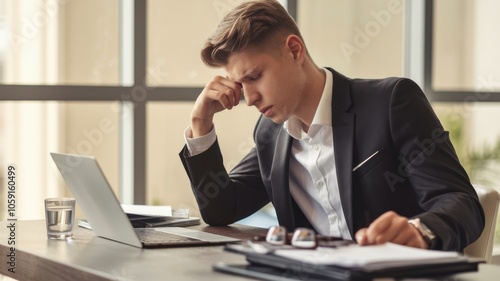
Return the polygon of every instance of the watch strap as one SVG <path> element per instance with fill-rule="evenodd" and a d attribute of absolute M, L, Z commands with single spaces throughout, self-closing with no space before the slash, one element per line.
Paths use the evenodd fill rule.
<path fill-rule="evenodd" d="M 421 218 L 416 218 L 408 220 L 409 225 L 410 224 L 418 230 L 421 235 L 427 243 L 429 247 L 429 248 L 433 248 L 436 242 L 436 235 L 419 219 Z"/>

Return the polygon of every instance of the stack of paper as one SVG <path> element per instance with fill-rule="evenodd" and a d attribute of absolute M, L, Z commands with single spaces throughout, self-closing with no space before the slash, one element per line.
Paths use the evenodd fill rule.
<path fill-rule="evenodd" d="M 226 245 L 223 250 L 244 255 L 249 265 L 217 263 L 212 267 L 216 270 L 228 273 L 254 277 L 265 280 L 350 280 L 371 280 L 375 278 L 394 278 L 398 279 L 412 277 L 431 277 L 448 275 L 463 272 L 477 271 L 480 260 L 470 259 L 457 252 L 448 252 L 418 249 L 389 243 L 371 246 L 360 246 L 356 244 L 351 244 L 335 247 L 319 247 L 315 249 L 299 249 L 286 245 L 281 247 L 277 246 L 268 247 L 265 242 L 250 242 L 246 244 L 234 245 Z"/>
<path fill-rule="evenodd" d="M 301 262 L 306 262 L 311 264 L 339 266 L 349 268 L 361 268 L 367 271 L 379 270 L 387 268 L 393 268 L 407 266 L 413 266 L 421 264 L 437 264 L 450 263 L 462 261 L 467 261 L 467 258 L 456 252 L 449 252 L 419 249 L 390 243 L 370 246 L 362 246 L 355 244 L 338 248 L 319 248 L 315 250 L 277 250 L 273 254 Z"/>
<path fill-rule="evenodd" d="M 172 217 L 172 210 L 171 206 L 162 206 L 140 205 L 135 205 L 121 204 L 122 208 L 125 213 L 130 214 L 146 216 Z"/>
<path fill-rule="evenodd" d="M 142 228 L 146 227 L 151 228 L 155 227 L 174 226 L 180 227 L 196 225 L 200 224 L 200 218 L 196 217 L 189 217 L 189 209 L 178 209 L 172 210 L 171 206 L 161 206 L 139 205 L 133 205 L 121 204 L 122 208 L 129 217 L 133 226 Z"/>
<path fill-rule="evenodd" d="M 132 224 L 133 227 L 140 228 L 149 228 L 171 226 L 182 227 L 196 225 L 200 224 L 200 217 L 193 217 L 189 216 L 189 209 L 180 209 L 172 210 L 171 206 L 161 206 L 139 205 L 135 205 L 121 204 L 122 209 L 127 215 Z M 85 220 L 79 220 L 78 225 L 85 228 L 91 229 L 90 224 Z"/>

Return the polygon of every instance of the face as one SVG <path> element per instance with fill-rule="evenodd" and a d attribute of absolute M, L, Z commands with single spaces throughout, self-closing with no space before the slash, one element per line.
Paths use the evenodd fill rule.
<path fill-rule="evenodd" d="M 242 84 L 244 97 L 248 106 L 254 106 L 263 114 L 267 117 L 272 119 L 275 123 L 282 123 L 291 117 L 296 115 L 300 109 L 301 101 L 304 96 L 304 76 L 301 72 L 300 62 L 295 59 L 293 54 L 286 48 L 285 43 L 282 50 L 264 52 L 256 50 L 252 48 L 242 50 L 231 55 L 226 66 L 224 68 L 228 75 L 228 78 Z"/>

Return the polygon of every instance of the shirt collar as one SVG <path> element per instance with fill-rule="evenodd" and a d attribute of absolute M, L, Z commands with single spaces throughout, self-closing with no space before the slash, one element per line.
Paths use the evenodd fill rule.
<path fill-rule="evenodd" d="M 298 118 L 292 117 L 288 120 L 284 122 L 283 126 L 285 130 L 290 135 L 294 138 L 298 140 L 313 138 L 322 126 L 332 126 L 331 114 L 332 110 L 331 106 L 333 86 L 333 76 L 331 72 L 326 69 L 322 69 L 326 74 L 326 78 L 324 87 L 320 101 L 317 108 L 310 127 L 308 133 L 304 132 L 302 129 L 302 122 Z"/>

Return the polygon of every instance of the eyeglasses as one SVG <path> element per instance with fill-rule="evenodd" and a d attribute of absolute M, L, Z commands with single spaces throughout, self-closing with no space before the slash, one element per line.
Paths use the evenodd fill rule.
<path fill-rule="evenodd" d="M 285 227 L 281 226 L 273 226 L 269 228 L 264 240 L 269 244 L 279 246 L 290 245 L 296 248 L 310 249 L 315 248 L 319 246 L 324 247 L 337 247 L 347 245 L 355 242 L 349 240 L 345 240 L 340 237 L 326 236 L 316 234 L 314 230 L 307 228 L 302 227 L 298 228 L 292 233 L 287 232 Z M 263 237 L 254 237 L 254 241 L 264 241 Z"/>

